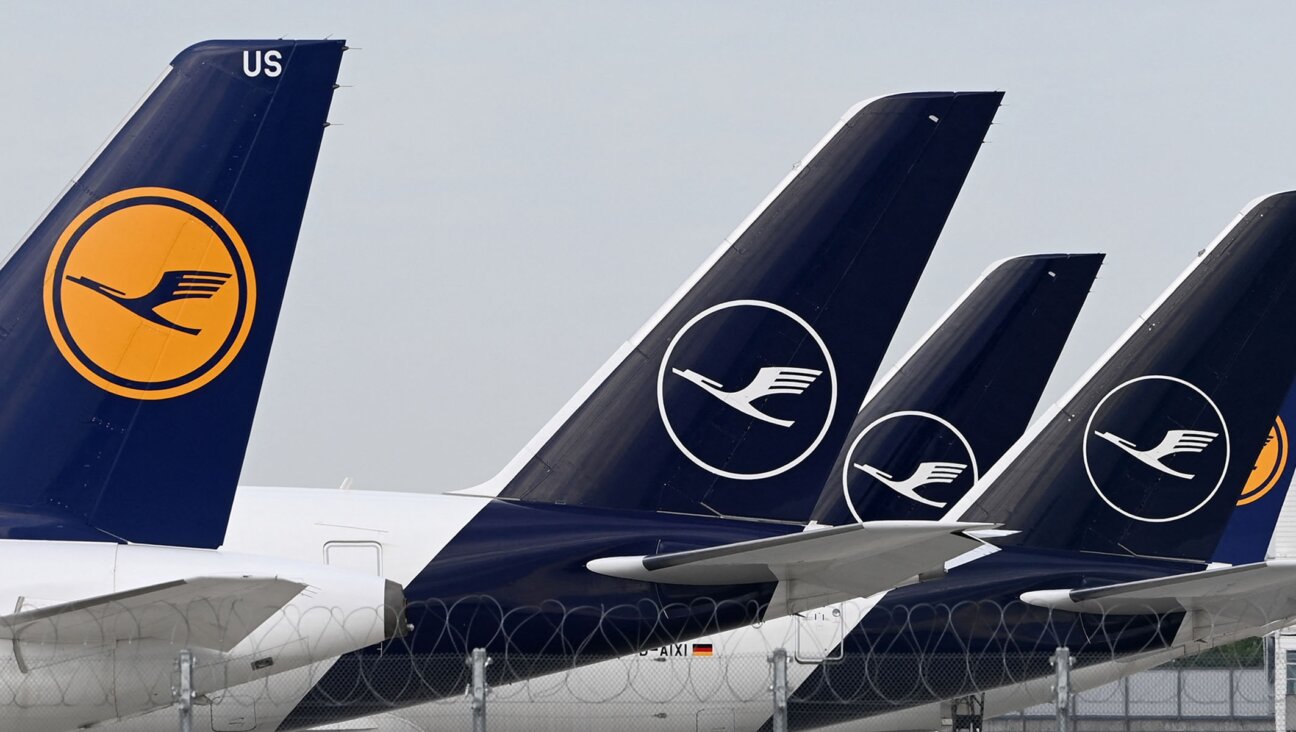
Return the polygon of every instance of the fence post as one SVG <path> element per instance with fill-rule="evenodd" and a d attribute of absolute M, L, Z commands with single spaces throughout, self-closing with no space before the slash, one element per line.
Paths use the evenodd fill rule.
<path fill-rule="evenodd" d="M 1184 667 L 1177 667 L 1175 676 L 1176 682 L 1176 717 L 1182 719 L 1184 715 L 1183 706 L 1184 690 L 1183 677 Z"/>
<path fill-rule="evenodd" d="M 1125 675 L 1122 680 L 1123 686 L 1123 714 L 1125 721 L 1125 728 L 1126 732 L 1131 732 L 1131 722 L 1130 677 Z"/>
<path fill-rule="evenodd" d="M 1055 681 L 1053 687 L 1055 698 L 1056 717 L 1058 732 L 1069 732 L 1072 709 L 1072 702 L 1069 685 L 1072 662 L 1069 649 L 1065 647 L 1058 647 L 1050 660 L 1055 670 Z"/>
<path fill-rule="evenodd" d="M 1231 667 L 1228 670 L 1228 685 L 1229 695 L 1228 708 L 1229 718 L 1234 718 L 1236 715 L 1236 691 L 1237 687 L 1235 673 L 1235 669 Z"/>
<path fill-rule="evenodd" d="M 773 703 L 772 726 L 772 732 L 788 732 L 788 721 L 787 717 L 788 701 L 787 653 L 785 648 L 776 648 L 772 653 L 769 659 L 773 667 L 773 682 L 771 687 Z"/>
<path fill-rule="evenodd" d="M 1284 732 L 1288 729 L 1286 712 L 1287 668 L 1286 648 L 1282 643 L 1282 631 L 1277 631 L 1270 636 L 1273 651 L 1269 659 L 1273 682 L 1271 691 L 1273 702 L 1274 727 L 1277 732 Z M 1266 644 L 1266 650 L 1270 645 Z"/>
<path fill-rule="evenodd" d="M 177 686 L 173 688 L 173 696 L 179 707 L 179 732 L 191 732 L 192 728 L 194 693 L 192 681 L 193 669 L 193 657 L 190 649 L 182 649 L 179 653 L 177 659 L 178 681 Z"/>
<path fill-rule="evenodd" d="M 471 694 L 472 726 L 473 732 L 486 732 L 486 697 L 487 691 L 485 669 L 489 662 L 485 648 L 475 648 L 467 662 L 471 665 Z"/>

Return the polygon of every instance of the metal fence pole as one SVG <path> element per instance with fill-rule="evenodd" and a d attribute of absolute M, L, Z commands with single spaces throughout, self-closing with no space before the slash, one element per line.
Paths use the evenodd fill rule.
<path fill-rule="evenodd" d="M 1183 668 L 1179 667 L 1176 671 L 1175 677 L 1176 683 L 1176 717 L 1182 719 L 1184 715 L 1183 704 L 1184 695 Z"/>
<path fill-rule="evenodd" d="M 173 691 L 173 695 L 179 706 L 179 732 L 191 732 L 192 728 L 194 693 L 192 680 L 193 670 L 193 656 L 189 649 L 182 649 L 177 657 L 178 682 Z"/>
<path fill-rule="evenodd" d="M 1236 691 L 1237 687 L 1236 680 L 1235 669 L 1230 667 L 1228 670 L 1228 710 L 1229 718 L 1234 718 L 1236 715 Z"/>
<path fill-rule="evenodd" d="M 788 720 L 787 715 L 788 701 L 787 653 L 785 648 L 777 648 L 772 653 L 769 659 L 773 667 L 773 682 L 771 687 L 773 703 L 772 726 L 772 732 L 788 732 Z"/>
<path fill-rule="evenodd" d="M 1130 676 L 1126 676 L 1122 679 L 1123 687 L 1123 714 L 1125 721 L 1125 728 L 1126 732 L 1132 732 L 1131 721 L 1130 682 Z"/>
<path fill-rule="evenodd" d="M 1284 732 L 1288 729 L 1286 712 L 1287 668 L 1286 648 L 1282 642 L 1282 632 L 1278 631 L 1271 635 L 1273 652 L 1269 659 L 1271 667 L 1273 683 L 1271 691 L 1273 702 L 1274 727 L 1277 732 Z"/>
<path fill-rule="evenodd" d="M 1055 670 L 1055 681 L 1053 687 L 1058 732 L 1069 732 L 1072 713 L 1072 702 L 1069 685 L 1072 662 L 1069 649 L 1065 647 L 1058 647 L 1050 661 Z"/>
<path fill-rule="evenodd" d="M 468 661 L 471 666 L 471 694 L 472 726 L 473 732 L 486 732 L 486 697 L 487 691 L 485 671 L 489 661 L 485 648 L 478 648 L 473 650 Z"/>

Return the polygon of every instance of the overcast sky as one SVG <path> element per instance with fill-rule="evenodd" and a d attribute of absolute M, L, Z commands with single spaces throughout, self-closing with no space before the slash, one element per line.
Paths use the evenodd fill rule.
<path fill-rule="evenodd" d="M 1110 255 L 1045 397 L 1055 400 L 1249 199 L 1296 186 L 1296 47 L 1290 43 L 1296 8 L 1285 4 L 1109 3 L 1057 8 L 1051 3 L 381 3 L 21 3 L 3 0 L 5 112 L 0 118 L 0 242 L 15 245 L 179 49 L 214 37 L 341 37 L 363 50 L 347 53 L 327 132 L 243 475 L 244 483 L 332 487 L 352 475 L 358 488 L 439 491 L 474 485 L 494 474 L 713 249 L 856 100 L 891 92 L 928 89 L 1001 89 L 1008 95 L 888 355 L 888 366 L 996 258 L 1039 251 L 1104 251 Z"/>

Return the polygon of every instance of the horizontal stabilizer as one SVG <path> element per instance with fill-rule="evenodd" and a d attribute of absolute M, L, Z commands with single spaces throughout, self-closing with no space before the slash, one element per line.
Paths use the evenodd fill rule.
<path fill-rule="evenodd" d="M 255 629 L 305 589 L 305 584 L 276 578 L 230 577 L 200 577 L 173 581 L 0 616 L 0 638 L 41 644 L 96 645 L 152 639 L 165 641 L 193 648 L 204 648 L 225 652 L 234 648 Z"/>
<path fill-rule="evenodd" d="M 700 585 L 746 584 L 776 581 L 815 588 L 815 596 L 823 596 L 825 587 L 851 597 L 867 596 L 893 587 L 921 573 L 940 568 L 944 562 L 981 546 L 982 542 L 962 532 L 994 527 L 990 524 L 918 521 L 878 521 L 803 532 L 796 534 L 652 556 L 624 556 L 595 559 L 586 565 L 590 571 L 609 576 L 667 584 Z"/>
<path fill-rule="evenodd" d="M 1066 611 L 1126 615 L 1197 611 L 1218 614 L 1230 607 L 1245 606 L 1274 620 L 1292 615 L 1296 610 L 1296 560 L 1279 560 L 1207 570 L 1179 575 L 1084 589 L 1034 591 L 1025 593 L 1020 598 L 1028 604 Z"/>

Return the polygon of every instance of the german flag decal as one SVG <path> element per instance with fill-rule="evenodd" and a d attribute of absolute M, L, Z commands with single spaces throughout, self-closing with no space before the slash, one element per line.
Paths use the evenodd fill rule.
<path fill-rule="evenodd" d="M 713 645 L 709 643 L 694 643 L 692 646 L 692 656 L 704 656 L 709 657 L 714 655 Z"/>

